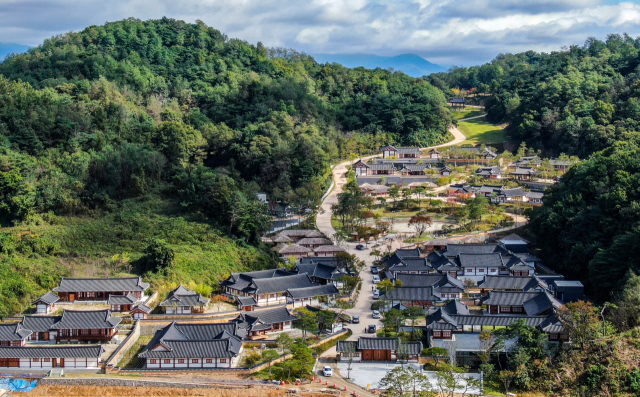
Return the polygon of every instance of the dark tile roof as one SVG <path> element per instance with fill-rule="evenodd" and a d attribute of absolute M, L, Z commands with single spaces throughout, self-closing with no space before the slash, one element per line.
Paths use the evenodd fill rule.
<path fill-rule="evenodd" d="M 287 293 L 294 299 L 308 298 L 317 296 L 338 295 L 339 291 L 334 284 L 327 284 L 325 285 L 321 285 L 303 288 L 288 289 Z"/>
<path fill-rule="evenodd" d="M 559 334 L 564 332 L 564 328 L 557 317 L 553 314 L 551 314 L 542 322 L 537 327 L 543 332 L 551 334 Z"/>
<path fill-rule="evenodd" d="M 533 298 L 523 303 L 524 310 L 529 316 L 539 315 L 546 312 L 551 309 L 558 310 L 564 306 L 563 302 L 554 297 L 547 291 L 543 291 Z"/>
<path fill-rule="evenodd" d="M 295 275 L 265 279 L 254 279 L 252 282 L 255 287 L 255 293 L 260 294 L 280 292 L 284 292 L 291 288 L 303 288 L 318 285 L 310 281 L 308 274 L 298 274 L 300 275 Z"/>
<path fill-rule="evenodd" d="M 531 175 L 536 174 L 536 172 L 534 168 L 530 167 L 517 167 L 516 170 L 512 171 L 511 174 L 516 175 Z"/>
<path fill-rule="evenodd" d="M 34 346 L 12 347 L 0 347 L 0 358 L 99 358 L 102 354 L 103 349 L 101 345 L 81 345 L 79 346 Z"/>
<path fill-rule="evenodd" d="M 183 307 L 193 307 L 204 306 L 209 305 L 210 299 L 201 297 L 202 295 L 186 288 L 181 285 L 179 287 L 169 293 L 168 298 L 161 302 L 159 306 L 166 307 L 176 306 Z"/>
<path fill-rule="evenodd" d="M 446 250 L 443 254 L 448 257 L 456 257 L 460 254 L 488 254 L 495 253 L 508 254 L 508 251 L 499 245 L 497 244 L 448 244 Z"/>
<path fill-rule="evenodd" d="M 150 314 L 153 309 L 150 307 L 144 304 L 138 304 L 131 309 L 130 313 L 135 312 L 133 311 L 139 310 L 145 313 Z"/>
<path fill-rule="evenodd" d="M 240 305 L 243 306 L 253 306 L 257 305 L 257 302 L 254 297 L 250 296 L 246 297 L 241 296 L 237 296 L 236 298 Z"/>
<path fill-rule="evenodd" d="M 458 325 L 456 321 L 451 318 L 450 314 L 440 308 L 431 314 L 426 317 L 426 329 L 445 330 L 453 330 L 458 329 Z"/>
<path fill-rule="evenodd" d="M 401 258 L 401 262 L 399 262 L 391 266 L 388 266 L 388 270 L 396 272 L 407 271 L 429 271 L 434 269 L 432 267 L 426 258 L 421 258 L 419 257 L 415 258 L 405 257 Z"/>
<path fill-rule="evenodd" d="M 304 264 L 300 263 L 295 267 L 299 274 L 306 274 L 311 277 L 315 277 L 327 280 L 334 280 L 343 275 L 344 275 L 337 267 L 336 265 L 320 263 L 310 263 Z"/>
<path fill-rule="evenodd" d="M 317 237 L 315 238 L 304 238 L 298 241 L 297 244 L 302 246 L 307 245 L 332 245 L 333 243 L 332 241 L 326 238 Z"/>
<path fill-rule="evenodd" d="M 529 243 L 529 241 L 523 238 L 516 234 L 512 233 L 499 239 L 500 242 L 511 241 L 520 241 L 525 243 Z"/>
<path fill-rule="evenodd" d="M 40 297 L 36 300 L 32 302 L 32 305 L 34 305 L 38 303 L 38 302 L 42 302 L 48 305 L 54 304 L 55 303 L 59 300 L 59 296 L 49 291 L 42 296 Z"/>
<path fill-rule="evenodd" d="M 434 301 L 439 299 L 433 295 L 433 291 L 432 287 L 412 287 L 406 288 L 402 287 L 400 288 L 395 288 L 386 292 L 386 293 L 381 296 L 381 298 L 389 300 L 414 301 Z"/>
<path fill-rule="evenodd" d="M 59 286 L 52 290 L 56 292 L 69 292 L 92 291 L 96 292 L 103 291 L 113 292 L 124 291 L 144 291 L 149 287 L 149 283 L 144 283 L 140 277 L 116 278 L 69 278 L 63 277 Z"/>
<path fill-rule="evenodd" d="M 462 281 L 446 273 L 444 274 L 440 273 L 430 274 L 404 274 L 400 273 L 396 276 L 396 280 L 402 281 L 402 287 L 440 287 L 445 286 L 448 284 L 453 287 L 456 287 L 464 289 L 464 285 Z"/>
<path fill-rule="evenodd" d="M 27 339 L 32 332 L 32 330 L 24 329 L 21 323 L 12 323 L 10 324 L 0 324 L 0 341 L 19 341 Z"/>
<path fill-rule="evenodd" d="M 455 315 L 468 315 L 470 314 L 468 306 L 461 302 L 457 300 L 451 300 L 451 301 L 446 304 L 445 304 L 443 308 L 446 313 L 450 315 L 454 314 Z"/>
<path fill-rule="evenodd" d="M 285 322 L 286 321 L 294 321 L 299 318 L 295 316 L 285 307 L 279 307 L 272 309 L 241 313 L 234 321 L 238 322 L 238 327 L 250 330 L 265 329 L 270 329 L 272 324 Z"/>
<path fill-rule="evenodd" d="M 399 338 L 379 338 L 359 337 L 357 343 L 357 350 L 397 350 L 399 343 Z M 406 346 L 408 350 L 407 353 L 412 354 L 419 354 L 422 349 L 422 342 L 407 342 Z"/>
<path fill-rule="evenodd" d="M 290 254 L 297 254 L 308 253 L 312 252 L 312 250 L 308 248 L 302 246 L 294 245 L 286 245 L 281 248 L 277 250 L 278 253 L 283 255 Z"/>
<path fill-rule="evenodd" d="M 426 329 L 441 329 L 462 330 L 464 326 L 498 326 L 503 327 L 511 324 L 518 320 L 524 320 L 526 325 L 536 327 L 545 321 L 547 317 L 543 316 L 511 315 L 446 315 L 436 316 L 435 313 L 427 317 L 427 322 Z M 441 317 L 445 322 L 437 322 Z"/>
<path fill-rule="evenodd" d="M 521 306 L 527 301 L 536 297 L 540 292 L 533 291 L 531 292 L 524 292 L 516 291 L 518 292 L 506 291 L 489 291 L 489 297 L 485 299 L 484 304 L 488 305 L 507 306 Z"/>
<path fill-rule="evenodd" d="M 81 311 L 75 311 L 65 310 L 60 320 L 52 325 L 51 329 L 111 329 L 116 327 L 122 320 L 121 318 L 111 316 L 111 311 L 107 309 L 105 310 Z"/>
<path fill-rule="evenodd" d="M 22 323 L 24 328 L 31 330 L 34 332 L 49 332 L 54 324 L 58 322 L 63 317 L 59 316 L 43 316 L 27 315 L 23 317 Z"/>
<path fill-rule="evenodd" d="M 333 256 L 327 256 L 325 257 L 307 257 L 299 258 L 298 263 L 300 265 L 304 265 L 319 264 L 337 267 L 339 261 L 337 257 Z"/>
<path fill-rule="evenodd" d="M 547 290 L 548 285 L 543 281 L 534 276 L 487 276 L 478 284 L 479 288 L 490 290 L 508 290 L 529 291 L 539 287 Z"/>
<path fill-rule="evenodd" d="M 347 252 L 345 251 L 347 250 L 342 247 L 335 245 L 322 245 L 313 249 L 314 252 Z"/>
<path fill-rule="evenodd" d="M 519 188 L 502 189 L 496 194 L 500 197 L 502 196 L 507 198 L 524 196 L 527 194 L 526 193 L 523 189 L 518 187 Z"/>
<path fill-rule="evenodd" d="M 471 267 L 492 267 L 499 268 L 503 266 L 502 258 L 500 253 L 480 254 L 474 254 L 460 253 L 457 258 L 459 262 L 460 267 L 464 268 Z"/>
<path fill-rule="evenodd" d="M 307 237 L 311 238 L 316 237 L 324 237 L 324 235 L 318 231 L 310 229 L 290 229 L 288 230 L 284 230 L 279 232 L 278 235 L 281 235 L 289 237 L 303 237 L 301 238 Z"/>
<path fill-rule="evenodd" d="M 541 191 L 536 191 L 532 190 L 526 194 L 526 197 L 530 199 L 541 199 L 544 197 L 545 193 Z"/>
<path fill-rule="evenodd" d="M 415 248 L 411 249 L 397 249 L 395 252 L 396 255 L 401 258 L 405 258 L 409 257 L 412 258 L 419 257 L 421 256 L 421 252 L 419 248 Z"/>
<path fill-rule="evenodd" d="M 352 352 L 356 352 L 357 350 L 357 346 L 358 342 L 357 341 L 353 341 L 339 340 L 337 343 L 336 347 L 336 351 L 339 353 Z"/>
<path fill-rule="evenodd" d="M 221 285 L 229 287 L 238 290 L 243 290 L 249 286 L 254 279 L 272 278 L 288 276 L 294 274 L 285 270 L 284 268 L 276 268 L 278 269 L 273 269 L 241 273 L 231 273 L 229 278 L 221 282 Z"/>
<path fill-rule="evenodd" d="M 168 358 L 229 358 L 234 357 L 239 354 L 242 346 L 241 341 L 234 337 L 230 337 L 225 339 L 196 341 L 190 340 L 171 340 L 163 341 L 162 345 L 169 350 L 145 350 L 138 355 L 141 358 L 157 358 L 161 359 Z"/>
<path fill-rule="evenodd" d="M 138 300 L 137 296 L 134 295 L 130 293 L 126 295 L 110 295 L 108 300 L 108 304 L 113 305 L 128 305 L 136 303 Z"/>

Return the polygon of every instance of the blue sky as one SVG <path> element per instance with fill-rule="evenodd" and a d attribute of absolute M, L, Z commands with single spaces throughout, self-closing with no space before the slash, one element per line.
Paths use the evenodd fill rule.
<path fill-rule="evenodd" d="M 261 41 L 268 46 L 288 47 L 311 53 L 368 53 L 387 56 L 411 52 L 442 65 L 471 65 L 487 62 L 500 53 L 532 50 L 549 52 L 573 44 L 582 44 L 590 35 L 603 39 L 610 33 L 628 33 L 635 37 L 640 35 L 640 0 L 627 2 L 606 0 L 316 0 L 81 0 L 0 0 L 0 42 L 36 45 L 53 35 L 80 30 L 87 26 L 130 17 L 147 19 L 165 16 L 192 22 L 199 19 L 232 37 L 255 43 Z"/>

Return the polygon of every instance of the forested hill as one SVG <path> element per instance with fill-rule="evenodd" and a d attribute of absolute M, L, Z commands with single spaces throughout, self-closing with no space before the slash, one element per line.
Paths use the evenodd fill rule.
<path fill-rule="evenodd" d="M 500 54 L 491 62 L 481 66 L 455 69 L 450 72 L 431 75 L 430 81 L 445 91 L 452 88 L 473 89 L 488 96 L 486 101 L 488 116 L 492 121 L 509 123 L 508 130 L 514 140 L 527 142 L 529 146 L 557 155 L 562 152 L 583 158 L 592 153 L 611 146 L 616 140 L 626 140 L 630 132 L 640 130 L 640 89 L 638 72 L 640 41 L 629 36 L 612 34 L 604 42 L 590 37 L 582 46 L 575 45 L 565 50 L 548 53 L 539 53 L 532 51 L 516 54 Z"/>
<path fill-rule="evenodd" d="M 81 276 L 142 274 L 152 282 L 152 288 L 167 288 L 178 283 L 196 283 L 195 289 L 207 294 L 225 272 L 274 266 L 274 254 L 260 246 L 260 236 L 268 226 L 265 206 L 257 201 L 255 192 L 266 191 L 272 199 L 284 200 L 301 207 L 315 205 L 327 187 L 330 162 L 354 153 L 369 153 L 388 143 L 427 145 L 446 141 L 451 120 L 444 94 L 424 80 L 382 70 L 350 69 L 337 65 L 319 65 L 309 56 L 289 50 L 271 49 L 226 37 L 223 33 L 200 22 L 192 24 L 165 18 L 146 21 L 128 19 L 54 37 L 25 53 L 7 58 L 0 66 L 0 223 L 5 227 L 0 234 L 0 316 L 14 313 L 65 275 Z"/>

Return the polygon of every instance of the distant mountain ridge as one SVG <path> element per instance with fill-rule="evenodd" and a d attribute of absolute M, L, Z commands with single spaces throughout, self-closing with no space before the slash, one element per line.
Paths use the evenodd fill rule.
<path fill-rule="evenodd" d="M 0 43 L 0 63 L 5 59 L 7 55 L 14 53 L 23 53 L 27 51 L 27 50 L 31 48 L 30 46 L 12 43 Z"/>
<path fill-rule="evenodd" d="M 391 68 L 402 71 L 408 75 L 415 77 L 420 77 L 434 73 L 447 71 L 445 67 L 432 63 L 425 59 L 415 54 L 408 53 L 390 57 L 381 56 L 370 54 L 337 54 L 317 53 L 312 55 L 318 63 L 339 63 L 346 67 L 352 68 L 361 66 L 370 69 L 374 69 L 379 67 L 384 69 Z"/>

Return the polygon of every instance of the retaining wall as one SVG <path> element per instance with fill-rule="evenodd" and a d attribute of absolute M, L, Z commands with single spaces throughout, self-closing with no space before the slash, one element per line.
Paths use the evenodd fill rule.
<path fill-rule="evenodd" d="M 137 320 L 131 332 L 128 336 L 119 346 L 105 363 L 105 373 L 110 374 L 108 373 L 118 372 L 114 368 L 122 357 L 137 341 L 141 333 L 141 327 L 140 320 Z"/>
<path fill-rule="evenodd" d="M 214 387 L 213 385 L 189 383 L 136 380 L 107 378 L 100 379 L 92 378 L 88 379 L 78 378 L 44 378 L 38 381 L 40 385 L 55 385 L 78 386 L 113 386 L 136 387 L 159 387 L 192 388 L 209 388 Z"/>

